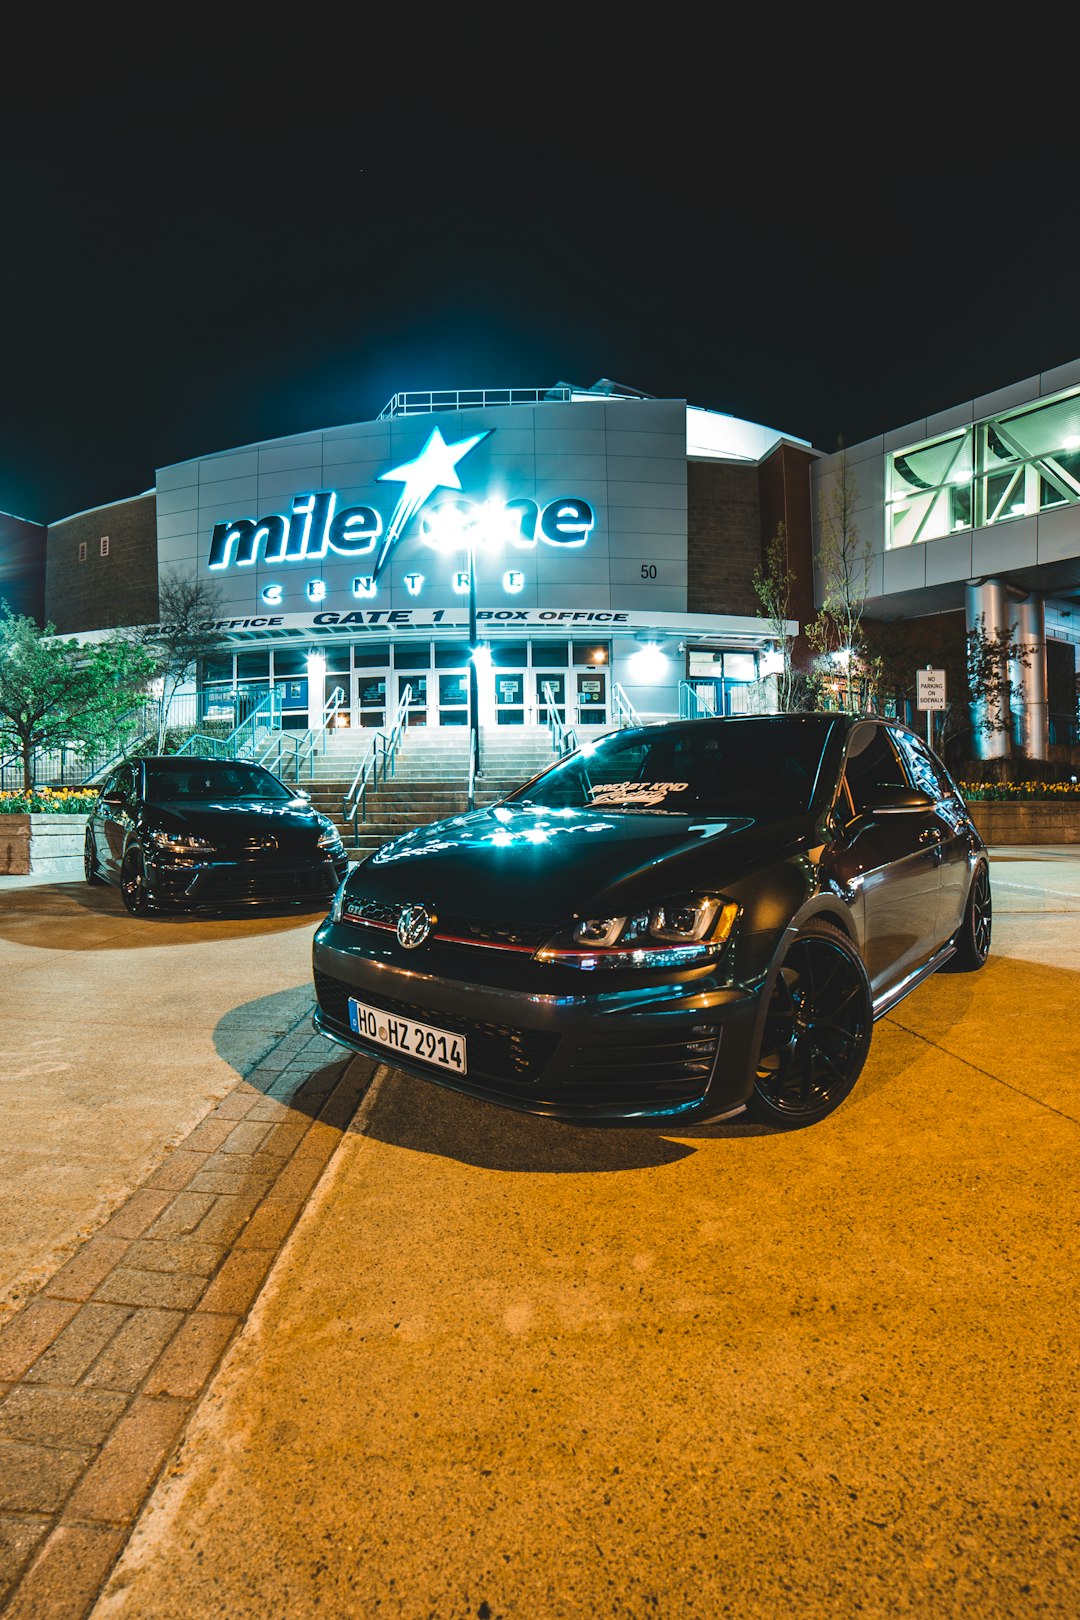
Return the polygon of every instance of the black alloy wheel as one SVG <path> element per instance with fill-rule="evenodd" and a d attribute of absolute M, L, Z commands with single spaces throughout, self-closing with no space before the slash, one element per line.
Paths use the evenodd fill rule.
<path fill-rule="evenodd" d="M 985 862 L 980 862 L 973 877 L 965 908 L 963 921 L 954 939 L 956 950 L 956 965 L 964 970 L 973 971 L 982 967 L 989 956 L 992 930 L 992 902 L 988 867 Z"/>
<path fill-rule="evenodd" d="M 150 910 L 144 858 L 141 850 L 135 845 L 127 850 L 122 863 L 120 888 L 124 904 L 129 913 L 136 916 L 145 916 Z"/>
<path fill-rule="evenodd" d="M 101 885 L 104 881 L 98 863 L 91 829 L 87 826 L 84 843 L 84 876 L 87 883 L 93 885 Z"/>
<path fill-rule="evenodd" d="M 829 1114 L 850 1093 L 863 1066 L 869 1047 L 873 1020 L 871 988 L 862 959 L 847 935 L 829 925 L 810 923 L 801 931 L 789 948 L 778 973 L 767 1010 L 757 1062 L 752 1111 L 756 1117 L 774 1125 L 793 1127 L 814 1123 Z"/>

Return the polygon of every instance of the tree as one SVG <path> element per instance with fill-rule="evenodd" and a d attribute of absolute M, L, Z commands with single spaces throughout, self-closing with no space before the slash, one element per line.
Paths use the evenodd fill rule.
<path fill-rule="evenodd" d="M 870 580 L 872 553 L 870 542 L 861 538 L 856 517 L 857 488 L 844 451 L 830 494 L 820 506 L 818 562 L 822 578 L 821 608 L 806 631 L 807 639 L 817 655 L 818 673 L 823 675 L 830 665 L 847 708 L 856 713 L 863 707 L 878 673 L 870 664 L 862 634 L 862 621 Z"/>
<path fill-rule="evenodd" d="M 786 526 L 782 521 L 767 548 L 764 569 L 755 568 L 752 583 L 783 663 L 776 677 L 778 708 L 785 713 L 797 707 L 796 691 L 798 683 L 792 663 L 793 638 L 788 627 L 792 617 L 792 599 L 796 576 L 789 566 Z"/>
<path fill-rule="evenodd" d="M 1036 647 L 1013 640 L 1015 625 L 1002 627 L 994 632 L 986 632 L 984 614 L 980 614 L 966 637 L 966 666 L 968 697 L 974 731 L 992 739 L 1004 735 L 1006 756 L 1012 753 L 1012 688 L 1010 666 L 1024 668 L 1029 664 Z"/>
<path fill-rule="evenodd" d="M 112 637 L 84 646 L 73 640 L 61 640 L 50 622 L 41 630 L 32 618 L 13 614 L 5 602 L 0 605 L 0 750 L 13 748 L 22 759 L 24 792 L 33 788 L 34 754 L 39 749 L 72 745 L 85 752 L 116 736 L 119 720 L 139 699 L 154 671 L 147 654 L 124 637 Z"/>
<path fill-rule="evenodd" d="M 194 674 L 200 661 L 210 656 L 222 646 L 224 638 L 213 622 L 224 616 L 218 589 L 212 583 L 174 570 L 162 577 L 159 588 L 158 623 L 146 628 L 139 636 L 140 643 L 150 656 L 161 684 L 158 725 L 158 753 L 163 750 L 170 709 L 179 687 Z"/>

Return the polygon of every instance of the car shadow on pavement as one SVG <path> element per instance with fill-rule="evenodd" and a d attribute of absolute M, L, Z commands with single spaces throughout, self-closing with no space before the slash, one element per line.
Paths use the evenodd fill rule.
<path fill-rule="evenodd" d="M 690 1143 L 671 1141 L 657 1130 L 617 1128 L 582 1128 L 513 1111 L 463 1095 L 391 1069 L 379 1070 L 372 1099 L 351 1128 L 387 1145 L 456 1160 L 480 1169 L 532 1173 L 598 1173 L 660 1167 L 680 1161 L 696 1151 Z"/>
<path fill-rule="evenodd" d="M 205 913 L 157 913 L 145 918 L 132 917 L 125 909 L 118 890 L 73 880 L 9 890 L 0 895 L 0 937 L 19 945 L 55 950 L 83 951 L 129 949 L 192 943 L 195 938 L 211 941 L 309 926 L 313 931 L 327 910 L 322 902 L 316 908 L 272 907 Z"/>

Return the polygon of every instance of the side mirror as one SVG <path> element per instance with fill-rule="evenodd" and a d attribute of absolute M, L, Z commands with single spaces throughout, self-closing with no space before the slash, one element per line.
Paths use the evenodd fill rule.
<path fill-rule="evenodd" d="M 891 786 L 884 786 L 868 791 L 864 796 L 863 813 L 879 814 L 924 813 L 935 808 L 936 800 L 923 791 Z"/>

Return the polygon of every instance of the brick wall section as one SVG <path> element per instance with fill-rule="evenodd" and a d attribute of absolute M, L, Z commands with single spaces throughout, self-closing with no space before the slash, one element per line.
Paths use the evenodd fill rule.
<path fill-rule="evenodd" d="M 762 546 L 766 550 L 782 522 L 786 530 L 788 566 L 794 575 L 790 615 L 804 627 L 815 616 L 810 471 L 816 456 L 793 445 L 780 443 L 758 467 L 760 499 Z M 797 668 L 808 668 L 810 649 L 801 633 L 793 646 L 793 658 Z"/>
<path fill-rule="evenodd" d="M 155 496 L 153 492 L 48 525 L 45 583 L 45 612 L 60 633 L 66 633 L 154 622 L 157 616 L 157 545 Z M 100 556 L 100 541 L 105 534 L 110 538 L 108 556 Z M 86 561 L 78 562 L 80 543 L 86 543 Z"/>
<path fill-rule="evenodd" d="M 762 558 L 759 489 L 756 468 L 721 462 L 690 460 L 687 466 L 688 506 L 688 568 L 687 611 L 759 616 L 760 608 L 751 579 Z"/>
<path fill-rule="evenodd" d="M 46 526 L 4 513 L 0 513 L 0 601 L 6 602 L 13 613 L 31 617 L 40 625 L 44 623 L 45 584 Z"/>

